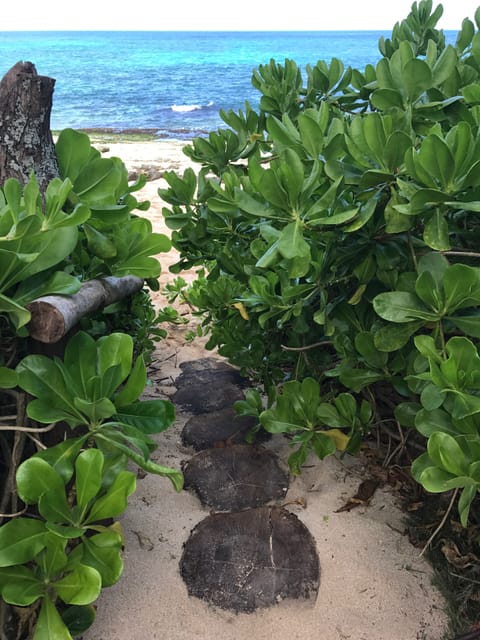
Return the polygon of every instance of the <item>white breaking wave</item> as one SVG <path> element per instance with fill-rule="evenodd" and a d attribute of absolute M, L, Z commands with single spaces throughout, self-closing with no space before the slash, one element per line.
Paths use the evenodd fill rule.
<path fill-rule="evenodd" d="M 206 105 L 195 104 L 183 105 L 179 105 L 175 104 L 171 106 L 171 110 L 175 112 L 189 112 L 197 110 L 199 110 L 213 106 L 213 101 L 211 101 Z"/>

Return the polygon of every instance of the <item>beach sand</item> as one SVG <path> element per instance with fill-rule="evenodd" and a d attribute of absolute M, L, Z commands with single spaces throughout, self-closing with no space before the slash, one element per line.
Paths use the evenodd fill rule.
<path fill-rule="evenodd" d="M 168 480 L 152 475 L 138 480 L 136 493 L 130 498 L 128 509 L 121 519 L 125 534 L 124 574 L 116 585 L 103 591 L 98 601 L 97 620 L 83 638 L 89 640 L 373 640 L 442 640 L 447 624 L 444 601 L 432 583 L 432 569 L 410 543 L 405 532 L 404 515 L 392 490 L 377 490 L 369 506 L 362 506 L 347 512 L 335 513 L 354 493 L 366 473 L 361 459 L 338 460 L 332 457 L 322 461 L 311 458 L 303 475 L 293 480 L 285 500 L 289 509 L 306 525 L 315 539 L 321 566 L 320 589 L 316 601 L 290 600 L 252 614 L 236 614 L 212 608 L 199 599 L 189 596 L 179 572 L 179 562 L 183 547 L 193 527 L 209 514 L 191 492 L 175 493 Z M 182 362 L 215 355 L 205 351 L 203 339 L 189 344 L 184 339 L 186 328 L 174 326 L 168 338 L 159 345 L 150 375 L 149 397 L 171 397 L 176 390 L 173 382 L 180 372 L 179 366 Z M 160 142 L 99 144 L 104 154 L 121 157 L 130 171 L 150 167 L 160 172 L 172 169 L 179 172 L 192 164 L 182 152 L 184 141 L 158 141 Z M 177 409 L 177 419 L 174 426 L 158 437 L 159 446 L 153 457 L 157 462 L 177 468 L 194 453 L 181 444 L 181 429 L 190 415 Z M 151 207 L 144 215 L 151 219 L 155 231 L 168 233 L 161 214 L 163 204 L 156 192 L 164 180 L 149 181 L 138 197 L 151 200 Z M 160 257 L 163 267 L 161 286 L 175 277 L 167 269 L 177 258 L 174 251 Z M 289 452 L 286 442 L 280 435 L 268 444 L 284 461 Z M 167 303 L 160 293 L 153 297 L 162 307 Z M 181 274 L 188 279 L 195 275 Z"/>

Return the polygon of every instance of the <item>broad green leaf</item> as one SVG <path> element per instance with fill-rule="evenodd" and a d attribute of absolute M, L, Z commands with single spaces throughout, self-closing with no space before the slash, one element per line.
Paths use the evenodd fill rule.
<path fill-rule="evenodd" d="M 410 59 L 405 65 L 402 71 L 402 81 L 408 97 L 411 102 L 415 102 L 424 92 L 432 86 L 432 73 L 427 63 L 418 59 Z"/>
<path fill-rule="evenodd" d="M 83 633 L 94 623 L 96 615 L 96 610 L 94 606 L 90 605 L 85 605 L 81 606 L 77 605 L 73 605 L 62 611 L 61 617 L 63 621 L 72 635 L 76 637 Z"/>
<path fill-rule="evenodd" d="M 395 351 L 403 347 L 408 341 L 417 331 L 423 324 L 423 321 L 414 321 L 392 326 L 390 324 L 382 327 L 375 332 L 374 337 L 374 343 L 376 348 L 380 351 L 390 352 Z"/>
<path fill-rule="evenodd" d="M 77 278 L 65 272 L 57 271 L 52 274 L 51 277 L 46 280 L 44 272 L 22 281 L 15 292 L 14 299 L 17 304 L 26 305 L 36 299 L 48 295 L 73 295 L 80 289 L 81 283 Z"/>
<path fill-rule="evenodd" d="M 72 636 L 63 622 L 57 609 L 49 596 L 45 596 L 43 600 L 32 640 L 56 640 L 72 640 Z"/>
<path fill-rule="evenodd" d="M 426 244 L 431 248 L 440 251 L 448 251 L 451 247 L 449 237 L 449 229 L 447 221 L 443 212 L 438 207 L 430 217 L 424 228 L 423 238 Z"/>
<path fill-rule="evenodd" d="M 375 108 L 381 111 L 388 111 L 392 109 L 397 109 L 404 110 L 404 102 L 401 94 L 398 90 L 390 88 L 380 88 L 373 92 L 370 97 L 370 101 Z"/>
<path fill-rule="evenodd" d="M 376 296 L 373 301 L 373 306 L 377 314 L 384 319 L 392 322 L 401 323 L 415 321 L 420 319 L 427 321 L 435 321 L 439 318 L 438 314 L 433 313 L 427 309 L 415 295 L 407 292 L 395 291 L 397 292 L 386 292 Z"/>
<path fill-rule="evenodd" d="M 473 389 L 480 389 L 480 357 L 478 353 L 477 348 L 470 340 L 464 337 L 455 336 L 447 342 L 446 349 L 448 357 L 440 366 L 441 371 L 445 378 L 449 386 L 461 390 L 468 388 Z"/>
<path fill-rule="evenodd" d="M 476 306 L 480 304 L 480 270 L 463 264 L 454 264 L 445 273 L 444 282 L 445 296 L 446 298 L 445 303 L 447 312 L 451 313 L 462 308 L 472 306 Z"/>
<path fill-rule="evenodd" d="M 122 423 L 134 426 L 142 432 L 147 434 L 160 433 L 169 427 L 175 419 L 175 407 L 170 401 L 158 399 L 160 400 L 149 400 L 138 402 L 120 407 L 120 411 L 117 412 L 114 419 Z"/>
<path fill-rule="evenodd" d="M 77 503 L 84 513 L 90 501 L 97 495 L 101 487 L 104 458 L 101 450 L 90 448 L 80 453 L 75 462 L 75 487 Z"/>
<path fill-rule="evenodd" d="M 69 339 L 65 348 L 63 363 L 75 385 L 76 395 L 86 399 L 90 399 L 93 393 L 92 382 L 97 373 L 97 350 L 95 341 L 90 335 L 83 331 L 78 331 Z"/>
<path fill-rule="evenodd" d="M 9 567 L 0 568 L 0 593 L 3 599 L 6 603 L 18 606 L 29 606 L 42 596 L 45 591 L 45 584 L 35 574 L 32 570 L 24 566 L 13 566 Z"/>
<path fill-rule="evenodd" d="M 362 356 L 366 363 L 372 367 L 381 369 L 386 366 L 388 359 L 388 355 L 385 351 L 380 351 L 375 347 L 374 334 L 367 331 L 363 331 L 358 333 L 355 337 L 355 346 L 360 355 Z"/>
<path fill-rule="evenodd" d="M 68 482 L 73 474 L 75 459 L 89 435 L 87 434 L 82 437 L 73 439 L 68 439 L 58 444 L 36 453 L 35 457 L 46 461 L 62 478 L 65 484 Z"/>
<path fill-rule="evenodd" d="M 43 493 L 50 491 L 60 494 L 64 494 L 65 490 L 64 481 L 57 471 L 52 468 L 48 462 L 38 457 L 34 456 L 24 461 L 19 467 L 16 474 L 17 489 L 20 497 L 26 504 L 33 504 L 38 502 Z"/>
<path fill-rule="evenodd" d="M 70 508 L 65 492 L 61 493 L 54 491 L 48 491 L 41 495 L 38 502 L 38 507 L 40 514 L 49 522 L 66 524 L 64 523 L 72 524 L 72 514 Z"/>
<path fill-rule="evenodd" d="M 115 396 L 114 401 L 116 407 L 120 408 L 135 402 L 144 391 L 147 381 L 147 373 L 143 356 L 139 355 L 136 360 L 133 368 L 125 384 L 119 393 Z"/>
<path fill-rule="evenodd" d="M 458 435 L 458 431 L 453 424 L 451 416 L 445 410 L 439 408 L 429 411 L 421 408 L 415 416 L 415 428 L 423 435 L 428 438 L 434 433 L 438 431 L 448 433 L 453 436 Z"/>
<path fill-rule="evenodd" d="M 300 446 L 297 450 L 288 457 L 288 464 L 292 475 L 297 476 L 301 474 L 301 467 L 305 462 L 307 458 L 310 448 L 307 444 L 303 444 L 305 445 Z"/>
<path fill-rule="evenodd" d="M 269 410 L 265 410 L 260 416 L 260 421 L 265 430 L 271 433 L 293 433 L 297 432 L 301 428 L 301 424 L 295 423 L 282 421 L 276 418 L 274 414 L 269 413 Z"/>
<path fill-rule="evenodd" d="M 29 403 L 27 410 L 28 415 L 39 422 L 51 423 L 51 416 L 55 414 L 56 420 L 65 419 L 72 427 L 84 423 L 83 417 L 75 408 L 71 394 L 67 388 L 61 371 L 54 361 L 43 355 L 28 355 L 16 367 L 20 387 L 40 400 Z"/>
<path fill-rule="evenodd" d="M 420 396 L 421 402 L 424 408 L 429 411 L 432 411 L 439 408 L 444 403 L 445 399 L 445 394 L 434 384 L 427 384 L 423 389 Z"/>
<path fill-rule="evenodd" d="M 278 243 L 278 252 L 284 257 L 288 259 L 293 259 L 298 257 L 305 258 L 310 257 L 310 247 L 304 238 L 301 221 L 297 220 L 296 222 L 289 223 L 281 232 Z"/>
<path fill-rule="evenodd" d="M 373 383 L 381 381 L 388 377 L 385 373 L 366 369 L 356 368 L 346 368 L 340 372 L 339 378 L 340 382 L 348 388 L 357 393 L 359 393 L 364 388 Z"/>
<path fill-rule="evenodd" d="M 476 497 L 479 490 L 479 486 L 474 484 L 467 486 L 462 490 L 458 503 L 458 509 L 461 523 L 463 527 L 467 527 L 468 523 L 468 517 L 471 505 L 473 501 Z"/>
<path fill-rule="evenodd" d="M 460 476 L 467 475 L 468 469 L 465 463 L 465 457 L 463 452 L 456 439 L 447 433 L 435 432 L 430 437 L 428 443 L 428 453 L 433 462 L 441 468 L 454 475 Z"/>
<path fill-rule="evenodd" d="M 319 425 L 333 427 L 345 427 L 345 422 L 340 415 L 336 407 L 331 404 L 326 402 L 321 402 L 318 406 L 316 413 L 316 417 Z"/>
<path fill-rule="evenodd" d="M 114 415 L 116 409 L 112 401 L 107 398 L 100 398 L 96 401 L 92 402 L 87 401 L 81 398 L 75 397 L 74 400 L 74 405 L 77 410 L 86 417 L 85 423 L 96 424 L 109 418 Z"/>
<path fill-rule="evenodd" d="M 311 445 L 314 452 L 317 457 L 322 460 L 326 457 L 335 453 L 337 448 L 335 438 L 325 432 L 316 432 L 313 437 L 311 441 Z"/>
<path fill-rule="evenodd" d="M 0 293 L 0 312 L 4 312 L 9 318 L 15 328 L 18 329 L 25 326 L 30 320 L 31 316 L 30 312 L 21 305 L 16 303 L 13 299 L 11 299 Z"/>
<path fill-rule="evenodd" d="M 396 406 L 394 410 L 394 414 L 396 419 L 401 425 L 405 427 L 412 428 L 416 426 L 416 421 L 418 413 L 423 409 L 420 404 L 416 402 L 402 402 Z"/>
<path fill-rule="evenodd" d="M 82 537 L 86 532 L 86 527 L 80 526 L 78 527 L 74 526 L 70 526 L 53 522 L 47 522 L 46 526 L 48 531 L 65 540 L 69 540 Z"/>
<path fill-rule="evenodd" d="M 20 517 L 9 521 L 0 527 L 0 567 L 7 567 L 28 562 L 34 558 L 46 545 L 46 541 L 48 533 L 42 521 L 29 518 Z"/>
<path fill-rule="evenodd" d="M 480 339 L 480 315 L 471 315 L 469 316 L 448 316 L 447 318 L 452 324 L 463 332 L 467 335 L 475 337 Z"/>
<path fill-rule="evenodd" d="M 88 250 L 94 255 L 103 260 L 107 260 L 113 258 L 117 255 L 117 248 L 114 242 L 106 235 L 98 230 L 93 226 L 89 224 L 85 224 L 83 228 L 87 242 Z"/>
<path fill-rule="evenodd" d="M 412 465 L 412 475 L 426 490 L 432 493 L 439 493 L 444 492 L 452 488 L 449 483 L 455 476 L 448 472 L 438 467 L 432 465 L 425 469 L 419 474 L 415 472 L 415 465 L 416 461 Z"/>
<path fill-rule="evenodd" d="M 65 551 L 68 541 L 53 534 L 47 537 L 47 547 L 41 552 L 37 558 L 37 563 L 41 569 L 42 574 L 44 578 L 50 580 L 54 578 L 64 569 L 67 564 L 67 555 Z"/>
<path fill-rule="evenodd" d="M 102 587 L 107 587 L 116 583 L 121 576 L 123 571 L 122 550 L 122 541 L 120 535 L 112 532 L 105 532 L 89 537 L 85 537 L 82 542 L 83 548 L 82 563 L 92 567 L 98 571 L 102 579 Z"/>
<path fill-rule="evenodd" d="M 442 313 L 444 309 L 445 303 L 443 292 L 443 287 L 438 287 L 432 274 L 430 271 L 422 271 L 417 278 L 415 285 L 415 291 L 417 295 L 424 304 L 429 307 L 435 312 Z"/>
<path fill-rule="evenodd" d="M 113 393 L 118 385 L 126 379 L 131 370 L 133 349 L 133 341 L 131 337 L 124 333 L 113 333 L 109 335 L 101 337 L 97 342 L 98 354 L 98 372 L 101 376 L 110 368 L 116 365 L 120 365 L 120 369 L 118 377 L 119 381 L 116 385 L 112 384 L 109 389 L 103 389 L 103 393 L 107 398 Z"/>
<path fill-rule="evenodd" d="M 74 567 L 66 576 L 52 584 L 54 589 L 58 595 L 65 603 L 77 605 L 86 605 L 95 601 L 99 596 L 101 589 L 101 577 L 98 571 L 92 567 L 80 564 Z"/>
<path fill-rule="evenodd" d="M 136 477 L 132 472 L 126 471 L 121 471 L 107 491 L 104 496 L 97 499 L 92 506 L 86 522 L 91 523 L 108 518 L 116 517 L 125 511 L 127 506 L 127 498 L 135 491 L 136 485 Z"/>
<path fill-rule="evenodd" d="M 6 389 L 15 388 L 18 384 L 17 374 L 16 374 L 15 370 L 11 369 L 7 367 L 0 367 L 0 388 Z"/>
<path fill-rule="evenodd" d="M 82 167 L 89 162 L 91 158 L 100 156 L 100 153 L 91 147 L 90 140 L 87 134 L 79 132 L 69 128 L 60 131 L 55 147 L 56 154 L 59 164 L 60 175 L 63 177 L 69 177 L 72 182 L 75 181 Z"/>
<path fill-rule="evenodd" d="M 281 181 L 285 188 L 289 202 L 292 207 L 296 207 L 301 193 L 304 181 L 304 166 L 296 152 L 288 148 L 282 153 L 278 169 L 281 173 Z"/>

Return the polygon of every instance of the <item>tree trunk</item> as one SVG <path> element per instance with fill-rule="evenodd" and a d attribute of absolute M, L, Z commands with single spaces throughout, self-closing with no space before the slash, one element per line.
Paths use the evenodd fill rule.
<path fill-rule="evenodd" d="M 55 80 L 45 76 L 39 76 L 34 65 L 30 62 L 19 61 L 8 71 L 0 82 L 0 186 L 9 178 L 16 178 L 24 185 L 29 179 L 31 172 L 35 173 L 42 192 L 44 192 L 49 181 L 58 175 L 58 165 L 52 135 L 50 129 L 50 118 Z"/>
<path fill-rule="evenodd" d="M 85 316 L 99 309 L 109 305 L 138 291 L 142 288 L 144 281 L 136 276 L 126 276 L 119 278 L 110 276 L 85 282 L 77 293 L 70 296 L 51 295 L 40 298 L 27 305 L 32 317 L 28 327 L 31 338 L 47 344 L 56 343 Z"/>

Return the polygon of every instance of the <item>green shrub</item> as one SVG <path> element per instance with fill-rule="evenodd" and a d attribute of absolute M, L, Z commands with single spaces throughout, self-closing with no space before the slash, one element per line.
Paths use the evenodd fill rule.
<path fill-rule="evenodd" d="M 174 272 L 201 265 L 209 273 L 195 282 L 187 295 L 209 331 L 209 348 L 215 348 L 263 388 L 272 403 L 265 409 L 252 396 L 250 408 L 241 404 L 238 409 L 258 416 L 263 427 L 292 433 L 292 419 L 285 419 L 282 399 L 288 395 L 292 407 L 292 390 L 309 379 L 318 380 L 331 407 L 346 393 L 371 402 L 374 415 L 369 424 L 379 421 L 379 404 L 386 394 L 397 408 L 391 418 L 427 437 L 428 453 L 413 465 L 414 476 L 431 492 L 463 486 L 459 507 L 463 524 L 478 488 L 476 465 L 479 459 L 480 426 L 476 421 L 477 386 L 470 384 L 467 391 L 446 390 L 428 367 L 458 367 L 458 380 L 474 376 L 463 359 L 451 356 L 452 340 L 461 339 L 465 352 L 476 353 L 480 336 L 478 222 L 480 207 L 480 8 L 473 22 L 466 18 L 453 46 L 435 26 L 443 11 L 440 5 L 433 12 L 431 0 L 422 0 L 379 46 L 380 57 L 362 70 L 346 67 L 340 60 L 320 61 L 306 69 L 306 80 L 292 59 L 280 64 L 273 60 L 254 71 L 252 83 L 262 93 L 258 114 L 246 103 L 244 112 L 221 112 L 227 128 L 212 132 L 206 140 L 195 139 L 185 152 L 202 166 L 197 176 L 190 168 L 181 177 L 172 172 L 165 175 L 169 187 L 158 192 L 169 205 L 162 211 L 180 257 Z M 333 445 L 321 436 L 327 424 L 316 416 L 292 461 L 296 471 L 310 448 L 322 457 Z M 443 419 L 434 427 L 425 428 L 425 411 L 441 411 Z M 461 418 L 452 410 L 459 397 L 471 407 Z M 453 462 L 461 450 L 464 462 Z M 300 404 L 303 391 L 296 388 Z"/>

